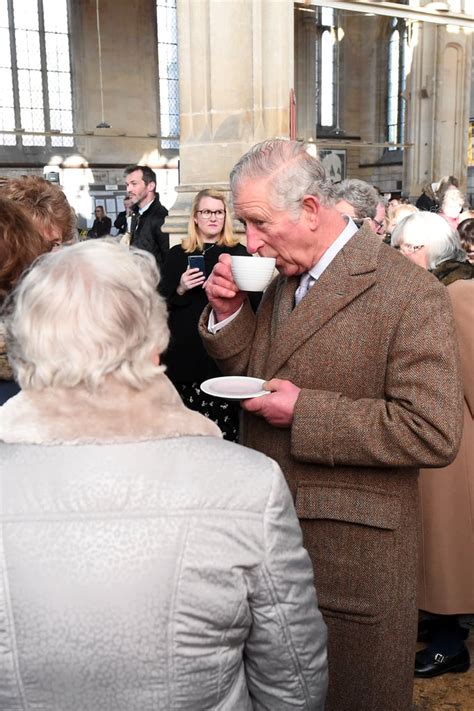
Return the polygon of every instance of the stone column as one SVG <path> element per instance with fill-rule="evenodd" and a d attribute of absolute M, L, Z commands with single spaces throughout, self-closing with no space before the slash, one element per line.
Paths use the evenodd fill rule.
<path fill-rule="evenodd" d="M 289 136 L 289 92 L 293 85 L 293 3 L 282 0 L 177 0 L 178 18 L 181 128 L 180 133 L 180 182 L 177 199 L 164 225 L 174 243 L 185 235 L 192 199 L 197 191 L 206 187 L 228 190 L 229 171 L 238 158 L 256 142 L 275 136 Z"/>
<path fill-rule="evenodd" d="M 404 168 L 404 185 L 412 198 L 419 196 L 424 181 L 436 182 L 444 175 L 453 175 L 460 179 L 460 189 L 466 191 L 468 132 L 469 121 L 472 37 L 464 28 L 415 22 L 412 27 L 413 60 L 407 84 L 407 129 L 406 142 L 413 145 L 405 149 Z"/>

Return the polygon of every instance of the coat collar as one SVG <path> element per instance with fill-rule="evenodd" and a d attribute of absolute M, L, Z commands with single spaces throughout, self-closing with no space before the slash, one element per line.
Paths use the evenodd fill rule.
<path fill-rule="evenodd" d="M 186 408 L 172 384 L 164 374 L 159 374 L 144 390 L 137 390 L 121 384 L 110 375 L 96 393 L 92 394 L 82 386 L 68 389 L 51 388 L 40 391 L 23 391 L 0 407 L 0 441 L 49 444 L 122 443 L 191 435 L 222 436 L 218 427 L 207 418 Z"/>
<path fill-rule="evenodd" d="M 326 270 L 297 307 L 293 309 L 295 292 L 299 281 L 297 277 L 277 279 L 274 285 L 274 299 L 265 300 L 268 309 L 273 308 L 267 315 L 271 320 L 272 346 L 263 376 L 267 379 L 274 377 L 281 367 L 298 348 L 341 310 L 362 293 L 373 286 L 376 280 L 377 261 L 382 242 L 366 227 L 358 231 L 337 255 Z M 276 308 L 271 307 L 274 300 Z"/>

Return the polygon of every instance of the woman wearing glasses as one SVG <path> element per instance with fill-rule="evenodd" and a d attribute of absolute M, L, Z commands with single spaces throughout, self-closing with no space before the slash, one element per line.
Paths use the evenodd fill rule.
<path fill-rule="evenodd" d="M 419 629 L 419 641 L 427 642 L 427 647 L 416 653 L 415 676 L 425 678 L 434 677 L 449 672 L 464 672 L 470 665 L 469 651 L 464 642 L 469 630 L 464 625 L 465 617 L 474 614 L 474 530 L 472 514 L 474 507 L 474 382 L 472 375 L 472 365 L 474 361 L 474 342 L 472 325 L 474 320 L 474 268 L 467 260 L 458 235 L 440 215 L 428 212 L 420 212 L 404 219 L 396 227 L 392 235 L 392 246 L 396 247 L 408 258 L 432 273 L 447 288 L 452 304 L 459 346 L 464 390 L 464 427 L 460 448 L 456 458 L 450 465 L 441 469 L 421 469 L 419 483 L 421 524 L 422 528 L 419 575 L 419 607 L 423 614 Z M 446 343 L 446 348 L 456 348 L 455 344 Z"/>
<path fill-rule="evenodd" d="M 169 312 L 169 325 L 171 333 L 170 345 L 164 357 L 168 375 L 188 407 L 204 414 L 217 423 L 226 439 L 236 441 L 238 434 L 238 421 L 239 407 L 235 403 L 210 397 L 200 390 L 200 384 L 206 379 L 221 375 L 214 362 L 207 354 L 202 344 L 198 331 L 199 318 L 208 301 L 202 285 L 222 254 L 249 256 L 245 248 L 233 234 L 231 217 L 225 197 L 221 192 L 213 189 L 206 189 L 199 192 L 194 199 L 188 227 L 188 234 L 181 244 L 171 248 L 164 266 L 160 290 L 167 300 Z"/>

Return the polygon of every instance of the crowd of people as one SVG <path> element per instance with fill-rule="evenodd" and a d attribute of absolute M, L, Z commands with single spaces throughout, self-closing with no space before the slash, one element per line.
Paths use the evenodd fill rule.
<path fill-rule="evenodd" d="M 34 176 L 5 181 L 0 188 L 0 503 L 2 530 L 0 596 L 4 613 L 0 694 L 4 708 L 32 702 L 50 711 L 173 708 L 240 710 L 408 711 L 412 707 L 413 679 L 466 671 L 471 666 L 466 640 L 474 611 L 473 323 L 474 309 L 474 218 L 453 175 L 425 187 L 415 205 L 401 199 L 387 201 L 375 187 L 357 178 L 333 184 L 322 165 L 300 142 L 276 139 L 257 144 L 236 163 L 230 175 L 231 203 L 224 193 L 210 188 L 199 191 L 191 204 L 187 236 L 171 249 L 153 170 L 137 164 L 126 169 L 127 199 L 114 225 L 99 205 L 87 240 L 79 241 L 75 216 L 60 187 Z M 264 293 L 244 293 L 233 281 L 232 256 L 275 258 L 276 274 Z M 204 380 L 222 375 L 260 377 L 267 394 L 237 402 L 211 396 L 199 389 Z M 245 228 L 245 245 L 234 229 L 234 218 Z"/>

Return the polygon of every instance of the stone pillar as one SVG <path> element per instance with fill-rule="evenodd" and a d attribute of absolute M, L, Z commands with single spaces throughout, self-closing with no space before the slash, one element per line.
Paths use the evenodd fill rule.
<path fill-rule="evenodd" d="M 285 0 L 178 0 L 179 69 L 180 73 L 180 182 L 177 199 L 164 225 L 174 243 L 185 235 L 192 199 L 197 191 L 207 186 L 227 190 L 229 171 L 238 158 L 256 142 L 275 136 L 289 136 L 289 92 L 293 85 L 293 3 Z"/>
<path fill-rule="evenodd" d="M 424 181 L 436 182 L 444 175 L 455 175 L 460 181 L 460 189 L 466 191 L 468 134 L 469 121 L 472 37 L 464 28 L 427 23 L 413 22 L 411 43 L 413 50 L 413 60 L 407 84 L 407 129 L 406 142 L 412 145 L 405 149 L 404 168 L 404 185 L 411 198 L 419 196 Z"/>

